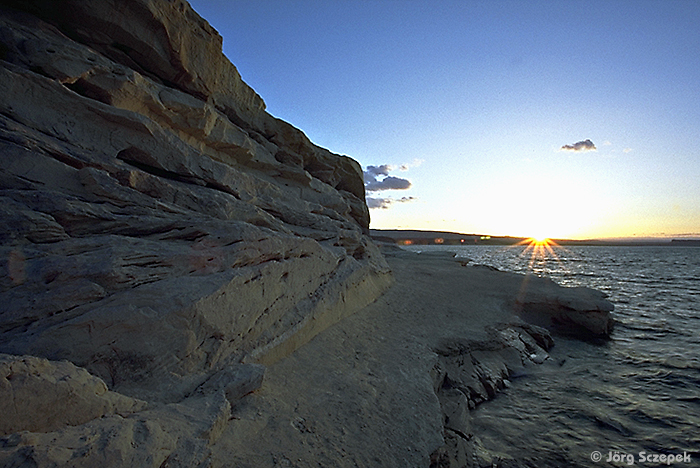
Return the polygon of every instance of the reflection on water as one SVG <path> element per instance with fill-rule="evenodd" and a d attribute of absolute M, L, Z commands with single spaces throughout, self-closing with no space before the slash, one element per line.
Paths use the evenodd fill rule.
<path fill-rule="evenodd" d="M 617 323 L 610 341 L 600 346 L 557 336 L 549 361 L 515 380 L 512 386 L 494 400 L 472 412 L 474 428 L 486 448 L 518 461 L 518 466 L 611 466 L 604 461 L 611 450 L 638 456 L 639 452 L 674 454 L 686 452 L 692 455 L 691 466 L 700 466 L 700 303 L 700 247 L 575 247 L 559 248 L 534 258 L 522 247 L 506 248 L 491 246 L 433 246 L 429 249 L 451 250 L 477 264 L 487 264 L 503 270 L 522 272 L 529 270 L 568 286 L 587 286 L 603 291 L 616 306 L 614 317 Z M 602 462 L 591 462 L 591 453 L 596 450 L 605 455 Z M 423 245 L 412 250 L 426 250 Z"/>

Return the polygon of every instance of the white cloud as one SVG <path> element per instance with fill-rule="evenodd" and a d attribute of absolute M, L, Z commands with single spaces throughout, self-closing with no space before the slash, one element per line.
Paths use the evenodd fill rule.
<path fill-rule="evenodd" d="M 411 168 L 416 167 L 418 167 L 425 161 L 422 159 L 415 158 L 411 163 L 403 164 L 398 168 L 402 171 L 407 171 Z"/>
<path fill-rule="evenodd" d="M 633 149 L 628 147 L 629 148 L 624 148 L 623 151 L 623 153 L 631 153 L 629 152 L 633 151 Z"/>

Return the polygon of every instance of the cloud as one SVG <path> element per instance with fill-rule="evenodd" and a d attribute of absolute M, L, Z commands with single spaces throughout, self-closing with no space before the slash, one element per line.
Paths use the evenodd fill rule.
<path fill-rule="evenodd" d="M 376 180 L 366 181 L 365 186 L 365 191 L 401 190 L 405 190 L 410 188 L 412 184 L 409 180 L 402 178 L 391 176 L 387 176 L 380 180 Z"/>
<path fill-rule="evenodd" d="M 590 139 L 585 139 L 587 140 L 577 142 L 572 145 L 565 145 L 560 148 L 561 150 L 582 152 L 585 151 L 593 151 L 598 150 L 594 144 Z"/>
<path fill-rule="evenodd" d="M 412 187 L 411 181 L 405 178 L 388 175 L 397 168 L 387 163 L 382 165 L 373 165 L 367 166 L 363 172 L 365 184 L 365 189 L 367 193 L 391 190 L 406 190 Z M 415 200 L 415 197 L 410 196 L 399 198 L 370 196 L 366 196 L 366 200 L 367 206 L 371 209 L 387 209 L 396 203 L 403 203 Z M 398 167 L 398 170 L 405 171 L 412 167 L 416 167 L 422 163 L 422 160 L 416 159 L 412 163 L 404 164 Z"/>
<path fill-rule="evenodd" d="M 402 164 L 399 168 L 402 171 L 407 171 L 411 168 L 414 167 L 418 167 L 425 161 L 422 159 L 415 158 L 411 163 Z"/>
<path fill-rule="evenodd" d="M 368 166 L 363 173 L 366 191 L 402 190 L 410 189 L 412 183 L 407 179 L 388 175 L 390 171 L 394 170 L 393 166 L 386 164 L 378 166 Z M 409 165 L 403 165 L 407 167 Z"/>
<path fill-rule="evenodd" d="M 633 151 L 633 149 L 628 147 L 629 148 L 624 148 L 623 151 L 623 153 L 628 153 L 632 151 Z"/>
<path fill-rule="evenodd" d="M 373 209 L 388 209 L 392 204 L 397 203 L 402 203 L 411 202 L 417 199 L 414 197 L 403 197 L 399 199 L 395 199 L 390 197 L 367 197 L 366 200 L 368 208 Z"/>
<path fill-rule="evenodd" d="M 367 180 L 368 176 L 373 179 L 381 175 L 388 175 L 391 170 L 393 170 L 393 166 L 386 164 L 378 166 L 369 165 L 364 172 L 365 180 Z"/>

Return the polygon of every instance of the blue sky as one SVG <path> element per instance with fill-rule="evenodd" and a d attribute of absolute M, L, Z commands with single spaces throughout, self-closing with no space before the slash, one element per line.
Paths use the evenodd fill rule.
<path fill-rule="evenodd" d="M 355 159 L 366 169 L 373 188 L 400 187 L 368 192 L 373 228 L 432 229 L 498 235 L 586 238 L 700 235 L 700 1 L 574 1 L 262 0 L 248 1 L 194 0 L 189 3 L 224 36 L 224 52 L 264 100 L 270 113 L 302 129 L 314 143 Z M 567 151 L 560 148 L 590 139 L 596 150 Z"/>

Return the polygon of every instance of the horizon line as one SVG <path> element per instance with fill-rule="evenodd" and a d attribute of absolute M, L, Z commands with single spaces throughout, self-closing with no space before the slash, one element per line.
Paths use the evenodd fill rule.
<path fill-rule="evenodd" d="M 688 241 L 700 241 L 700 233 L 696 234 L 688 234 L 666 235 L 655 236 L 651 235 L 643 236 L 633 236 L 601 237 L 581 238 L 553 237 L 546 238 L 552 241 L 587 242 L 637 242 Z M 436 233 L 451 234 L 460 236 L 477 237 L 521 239 L 527 239 L 534 238 L 531 236 L 499 235 L 480 233 L 465 233 L 456 231 L 440 230 L 413 229 L 409 228 L 374 228 L 370 227 L 370 231 L 400 231 L 404 232 L 408 231 L 426 233 Z"/>

